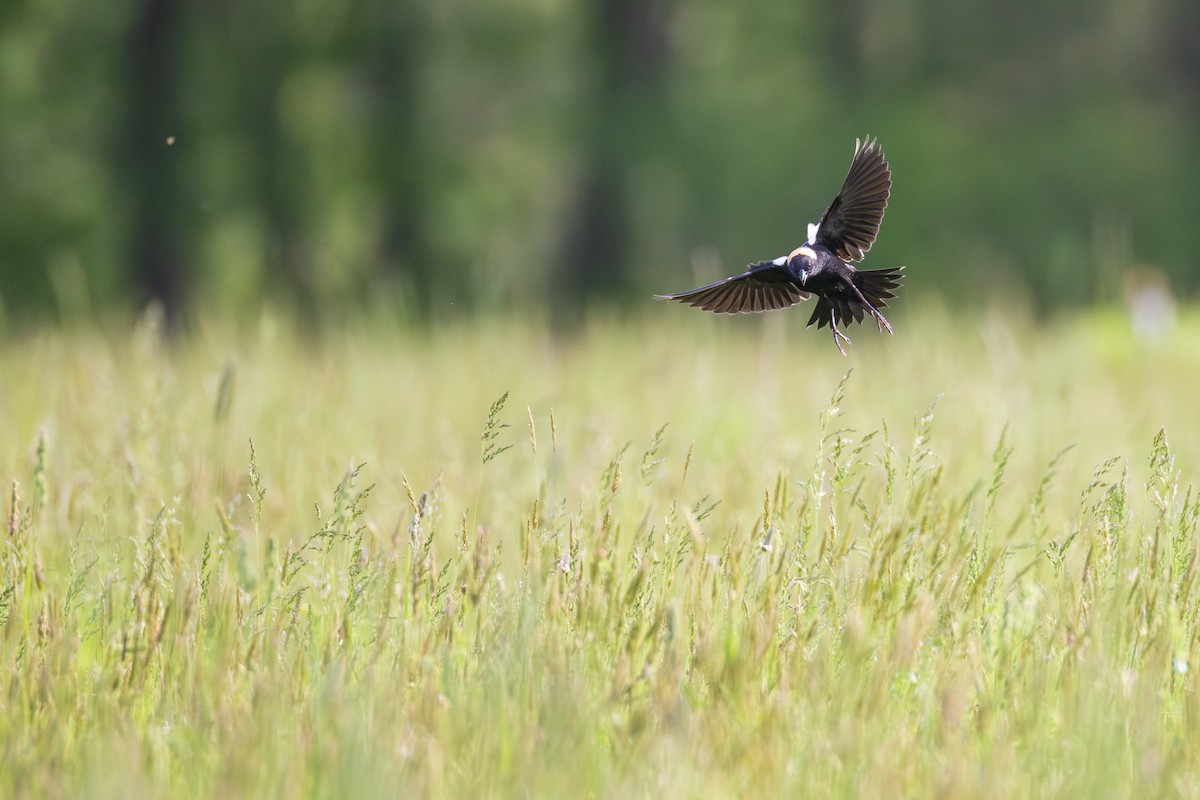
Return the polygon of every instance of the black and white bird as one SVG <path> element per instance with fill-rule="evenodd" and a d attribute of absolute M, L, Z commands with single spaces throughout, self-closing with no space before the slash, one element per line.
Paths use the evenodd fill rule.
<path fill-rule="evenodd" d="M 657 297 L 718 313 L 755 313 L 788 307 L 816 295 L 818 299 L 808 325 L 830 326 L 838 349 L 845 355 L 841 342 L 851 343 L 839 327 L 862 321 L 866 314 L 874 318 L 881 330 L 893 331 L 881 311 L 900 285 L 903 267 L 858 271 L 850 262 L 860 261 L 875 241 L 888 201 L 891 185 L 891 172 L 877 141 L 867 137 L 865 142 L 858 140 L 849 172 L 839 192 L 816 224 L 808 224 L 808 240 L 784 257 L 750 264 L 746 272 L 690 291 Z"/>

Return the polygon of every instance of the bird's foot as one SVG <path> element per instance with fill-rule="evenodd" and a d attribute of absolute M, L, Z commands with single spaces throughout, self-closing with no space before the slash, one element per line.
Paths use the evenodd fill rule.
<path fill-rule="evenodd" d="M 869 311 L 876 321 L 881 331 L 885 330 L 890 334 L 894 335 L 891 327 L 887 320 L 877 308 L 867 300 L 857 286 L 850 282 L 850 287 L 862 305 Z"/>
<path fill-rule="evenodd" d="M 835 340 L 835 344 L 843 356 L 847 355 L 846 351 L 843 348 L 841 342 L 843 341 L 847 344 L 852 344 L 850 338 L 843 333 L 837 328 L 836 324 L 832 324 L 831 327 L 833 335 Z"/>

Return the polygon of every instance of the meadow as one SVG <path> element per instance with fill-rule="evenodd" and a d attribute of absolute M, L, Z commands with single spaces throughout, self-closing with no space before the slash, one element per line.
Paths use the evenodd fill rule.
<path fill-rule="evenodd" d="M 199 322 L 178 339 L 164 338 L 152 316 L 130 326 L 68 326 L 10 335 L 0 346 L 0 469 L 4 527 L 0 587 L 0 797 L 68 797 L 1043 797 L 1200 795 L 1199 576 L 1200 318 L 1187 313 L 1162 339 L 1139 340 L 1119 311 L 1096 311 L 1038 324 L 1010 310 L 958 315 L 914 300 L 894 316 L 895 338 L 857 327 L 846 359 L 798 313 L 735 321 L 659 306 L 653 315 L 592 319 L 566 335 L 535 322 L 493 318 L 415 331 L 377 317 L 311 334 L 298 319 L 267 313 L 250 322 Z"/>

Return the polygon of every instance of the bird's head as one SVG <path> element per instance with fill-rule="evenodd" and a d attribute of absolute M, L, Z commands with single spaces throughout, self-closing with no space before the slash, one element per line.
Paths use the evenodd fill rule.
<path fill-rule="evenodd" d="M 806 285 L 807 281 L 816 265 L 816 253 L 812 248 L 806 245 L 802 245 L 791 252 L 787 259 L 788 266 L 799 276 L 802 285 Z"/>

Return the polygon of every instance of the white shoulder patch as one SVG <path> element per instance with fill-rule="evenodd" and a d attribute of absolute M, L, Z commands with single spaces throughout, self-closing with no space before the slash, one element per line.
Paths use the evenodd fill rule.
<path fill-rule="evenodd" d="M 808 244 L 814 244 L 818 235 L 819 229 L 818 224 L 808 223 Z"/>
<path fill-rule="evenodd" d="M 772 261 L 772 263 L 777 266 L 782 266 L 786 264 L 788 260 L 788 256 L 780 256 Z"/>

